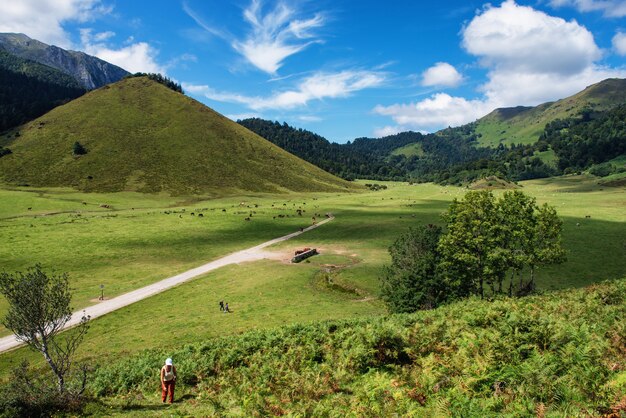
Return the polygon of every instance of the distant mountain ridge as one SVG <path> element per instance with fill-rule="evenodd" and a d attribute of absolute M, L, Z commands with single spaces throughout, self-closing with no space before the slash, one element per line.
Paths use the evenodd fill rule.
<path fill-rule="evenodd" d="M 34 61 L 57 69 L 75 78 L 85 88 L 89 90 L 95 89 L 120 80 L 130 74 L 128 71 L 100 59 L 78 51 L 70 51 L 35 40 L 23 34 L 9 33 L 0 33 L 0 48 L 16 56 Z"/>
<path fill-rule="evenodd" d="M 245 126 L 278 145 L 309 161 L 345 178 L 363 178 L 377 180 L 433 181 L 439 183 L 464 184 L 486 176 L 497 176 L 512 181 L 542 178 L 589 169 L 596 173 L 621 174 L 623 170 L 620 157 L 626 148 L 626 124 L 617 121 L 626 119 L 626 79 L 608 79 L 591 86 L 571 97 L 533 107 L 522 106 L 497 109 L 477 121 L 458 127 L 444 129 L 433 134 L 423 134 L 410 131 L 382 138 L 359 138 L 345 144 L 334 144 L 314 133 L 275 122 L 251 119 L 239 122 Z"/>
<path fill-rule="evenodd" d="M 575 117 L 584 109 L 595 111 L 604 111 L 626 102 L 626 79 L 611 78 L 596 83 L 569 97 L 553 102 L 544 103 L 534 107 L 526 107 L 522 106 L 496 109 L 475 122 L 475 130 L 479 137 L 479 145 L 495 147 L 502 143 L 506 145 L 514 144 L 530 144 L 537 142 L 546 125 L 554 120 Z"/>
<path fill-rule="evenodd" d="M 11 153 L 0 157 L 0 180 L 11 184 L 39 186 L 72 187 L 85 191 L 101 192 L 118 191 L 164 192 L 176 195 L 207 193 L 222 195 L 246 192 L 333 192 L 354 190 L 360 188 L 290 154 L 202 104 L 147 77 L 132 77 L 98 89 L 55 109 L 19 128 L 20 136 L 10 132 L 0 139 L 0 146 L 10 149 Z"/>

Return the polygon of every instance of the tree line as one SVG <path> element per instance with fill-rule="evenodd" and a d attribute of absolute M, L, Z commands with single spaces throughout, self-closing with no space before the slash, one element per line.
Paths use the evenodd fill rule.
<path fill-rule="evenodd" d="M 476 133 L 476 123 L 445 129 L 433 134 L 423 134 L 411 131 L 380 138 L 359 138 L 345 144 L 332 143 L 325 138 L 310 131 L 294 128 L 285 123 L 273 122 L 256 118 L 237 121 L 242 125 L 284 149 L 325 170 L 346 179 L 362 178 L 376 180 L 397 180 L 446 184 L 463 184 L 488 176 L 495 176 L 511 181 L 518 181 L 548 177 L 584 170 L 626 153 L 626 105 L 621 105 L 608 111 L 596 112 L 585 110 L 579 115 L 565 120 L 557 120 L 548 124 L 535 144 L 515 144 L 508 146 L 501 144 L 496 147 L 479 147 L 480 135 Z M 423 152 L 419 155 L 392 155 L 393 151 L 409 144 L 419 144 Z M 553 149 L 557 158 L 557 165 L 547 164 L 536 154 Z"/>
<path fill-rule="evenodd" d="M 182 87 L 182 85 L 167 77 L 159 73 L 146 73 L 139 72 L 132 74 L 123 78 L 146 77 L 151 80 L 163 85 L 168 88 L 174 91 L 179 93 L 184 94 Z"/>

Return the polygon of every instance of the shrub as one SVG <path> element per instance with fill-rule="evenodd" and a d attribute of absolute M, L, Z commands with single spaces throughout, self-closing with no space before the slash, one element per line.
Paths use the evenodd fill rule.
<path fill-rule="evenodd" d="M 76 155 L 83 155 L 87 154 L 87 151 L 81 143 L 77 141 L 73 144 L 72 150 L 73 148 L 73 154 Z"/>
<path fill-rule="evenodd" d="M 145 351 L 130 358 L 98 369 L 92 387 L 99 394 L 125 394 L 137 391 L 154 392 L 158 386 L 158 369 L 166 355 L 174 358 L 179 374 L 180 390 L 195 394 L 194 408 L 206 408 L 199 415 L 219 415 L 267 416 L 279 413 L 296 416 L 496 416 L 535 416 L 538 409 L 548 416 L 592 416 L 609 413 L 624 395 L 623 366 L 626 362 L 626 335 L 622 320 L 626 315 L 626 279 L 586 288 L 518 299 L 497 298 L 491 302 L 472 298 L 429 311 L 353 320 L 329 321 L 258 331 L 186 346 L 169 353 L 158 350 Z"/>

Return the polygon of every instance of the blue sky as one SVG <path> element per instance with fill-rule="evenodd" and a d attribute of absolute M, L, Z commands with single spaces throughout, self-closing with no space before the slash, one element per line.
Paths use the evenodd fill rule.
<path fill-rule="evenodd" d="M 256 116 L 281 121 L 316 132 L 339 143 L 363 136 L 379 136 L 407 130 L 429 131 L 470 122 L 498 107 L 536 104 L 565 97 L 607 77 L 626 77 L 626 1 L 602 0 L 470 1 L 384 1 L 167 0 L 24 0 L 0 3 L 0 32 L 21 32 L 44 42 L 94 55 L 132 71 L 161 72 L 183 84 L 187 94 L 233 119 Z"/>

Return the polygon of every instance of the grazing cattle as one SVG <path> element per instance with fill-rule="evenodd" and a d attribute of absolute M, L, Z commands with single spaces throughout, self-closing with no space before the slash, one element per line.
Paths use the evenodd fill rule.
<path fill-rule="evenodd" d="M 226 209 L 222 209 L 222 212 L 226 212 Z"/>
<path fill-rule="evenodd" d="M 201 213 L 197 216 L 199 217 L 203 217 L 203 214 Z"/>
<path fill-rule="evenodd" d="M 580 223 L 576 223 L 576 226 L 579 227 L 580 227 Z"/>
<path fill-rule="evenodd" d="M 585 218 L 591 218 L 591 216 L 590 215 L 586 215 Z"/>
<path fill-rule="evenodd" d="M 251 218 L 247 217 L 243 220 L 248 221 L 250 221 L 250 219 Z"/>

